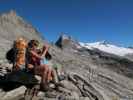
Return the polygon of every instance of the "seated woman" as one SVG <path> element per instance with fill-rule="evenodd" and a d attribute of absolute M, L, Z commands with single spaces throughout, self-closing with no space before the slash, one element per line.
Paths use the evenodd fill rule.
<path fill-rule="evenodd" d="M 49 78 L 53 77 L 52 76 L 52 70 L 48 67 L 47 63 L 46 65 L 45 63 L 41 64 L 41 59 L 42 61 L 45 57 L 49 47 L 48 45 L 45 45 L 45 50 L 42 50 L 38 49 L 39 43 L 37 40 L 31 40 L 28 45 L 29 49 L 28 47 L 28 58 L 27 56 L 28 62 L 28 66 L 27 64 L 28 69 L 33 71 L 34 73 L 35 74 L 41 76 L 42 79 L 41 84 L 42 88 L 44 88 L 44 90 L 47 86 L 50 80 Z"/>
<path fill-rule="evenodd" d="M 49 59 L 50 61 L 52 57 L 51 56 L 47 51 L 48 51 L 49 47 L 50 46 L 44 45 L 42 49 L 42 53 L 46 51 L 45 57 L 42 58 L 40 62 L 41 65 L 45 65 L 48 66 L 47 80 L 48 82 L 52 80 L 52 78 L 53 72 L 52 74 L 53 71 L 50 65 L 49 64 Z"/>

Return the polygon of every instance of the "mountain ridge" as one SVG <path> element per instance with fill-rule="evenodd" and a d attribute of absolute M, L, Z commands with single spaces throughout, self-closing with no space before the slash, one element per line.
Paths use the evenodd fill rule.
<path fill-rule="evenodd" d="M 130 48 L 122 47 L 114 45 L 109 43 L 101 42 L 88 43 L 84 43 L 80 42 L 80 44 L 81 46 L 89 49 L 93 49 L 96 48 L 100 50 L 105 52 L 114 54 L 120 56 L 126 56 L 128 54 L 133 54 L 133 50 Z"/>

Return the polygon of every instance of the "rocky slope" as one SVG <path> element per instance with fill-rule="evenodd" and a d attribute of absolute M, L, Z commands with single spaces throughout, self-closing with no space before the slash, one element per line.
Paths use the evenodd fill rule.
<path fill-rule="evenodd" d="M 11 45 L 16 38 L 23 37 L 27 38 L 28 40 L 31 39 L 36 38 L 34 39 L 42 40 L 40 36 L 40 33 L 30 24 L 23 20 L 23 18 L 17 15 L 15 11 L 11 10 L 11 11 L 0 15 L 0 58 L 4 58 L 5 54 L 5 53 L 11 46 Z"/>
<path fill-rule="evenodd" d="M 100 96 L 101 94 L 104 99 L 105 100 L 128 100 L 132 100 L 133 98 L 133 89 L 132 91 L 133 85 L 132 86 L 133 78 L 133 62 L 129 60 L 124 57 L 119 56 L 111 54 L 101 51 L 98 49 L 88 49 L 81 46 L 77 46 L 77 43 L 74 44 L 73 41 L 72 42 L 69 38 L 69 44 L 68 43 L 67 46 L 72 47 L 77 47 L 70 51 L 66 47 L 66 44 L 63 49 L 63 44 L 62 46 L 63 50 L 58 50 L 54 49 L 56 55 L 55 60 L 57 60 L 61 62 L 66 70 L 68 70 L 68 72 L 73 72 L 84 78 L 84 79 L 89 82 L 87 83 L 95 89 L 97 90 L 98 94 L 90 90 L 92 94 L 98 95 L 99 94 Z M 103 99 L 98 99 L 101 100 Z"/>
<path fill-rule="evenodd" d="M 59 91 L 54 89 L 52 91 L 44 92 L 40 91 L 38 94 L 38 99 L 33 97 L 33 100 L 66 100 L 133 100 L 133 62 L 130 60 L 120 56 L 101 51 L 102 50 L 96 49 L 98 48 L 92 49 L 86 48 L 82 46 L 76 41 L 70 37 L 66 35 L 61 35 L 60 37 L 55 44 L 51 44 L 51 47 L 49 51 L 52 55 L 52 62 L 53 64 L 57 63 L 62 65 L 65 72 L 66 78 L 66 79 L 60 82 L 63 84 L 63 87 L 59 87 Z M 12 85 L 8 83 L 8 84 L 3 83 L 4 78 L 3 77 L 8 71 L 12 66 L 6 63 L 2 62 L 1 61 L 0 68 L 0 96 L 2 100 L 24 100 L 23 96 L 26 89 L 26 87 L 24 86 L 17 86 L 15 85 L 16 88 L 12 89 Z M 32 33 L 35 38 L 40 39 L 38 32 L 35 31 L 35 29 L 30 29 L 26 32 L 25 24 L 17 25 L 18 26 L 16 29 L 14 22 L 16 23 L 16 21 L 10 22 L 7 21 L 2 24 L 6 27 L 0 29 L 4 31 L 0 33 L 1 37 L 0 38 L 3 37 L 3 42 L 0 42 L 1 47 L 7 49 L 7 45 L 8 47 L 15 37 L 12 37 L 12 39 L 7 39 L 9 34 L 9 36 L 17 36 L 13 34 L 17 34 L 15 30 L 19 30 L 21 35 L 23 35 L 27 38 L 30 39 L 29 32 Z M 10 16 L 14 15 L 14 11 L 4 15 Z M 5 26 L 8 26 L 8 23 L 11 28 Z M 30 31 L 29 30 L 33 30 L 33 33 Z M 27 95 L 27 100 L 29 100 Z M 17 18 L 21 18 L 17 16 Z M 4 55 L 3 50 L 2 53 Z"/>

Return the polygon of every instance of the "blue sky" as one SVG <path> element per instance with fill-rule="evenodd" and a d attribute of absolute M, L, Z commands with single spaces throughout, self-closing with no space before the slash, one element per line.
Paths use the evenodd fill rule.
<path fill-rule="evenodd" d="M 0 13 L 14 9 L 20 16 L 24 17 L 25 20 L 31 23 L 37 28 L 39 32 L 41 32 L 48 41 L 56 41 L 60 33 L 61 32 L 65 32 L 69 35 L 78 40 L 84 42 L 92 42 L 106 40 L 111 43 L 118 45 L 125 46 L 132 46 L 133 44 L 133 0 L 0 0 Z"/>

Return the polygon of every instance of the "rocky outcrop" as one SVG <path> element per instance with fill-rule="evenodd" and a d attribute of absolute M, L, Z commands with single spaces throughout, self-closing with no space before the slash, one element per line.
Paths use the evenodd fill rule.
<path fill-rule="evenodd" d="M 11 11 L 0 15 L 0 57 L 1 59 L 5 57 L 5 52 L 10 48 L 12 44 L 15 39 L 20 37 L 24 37 L 28 40 L 31 39 L 35 38 L 33 39 L 37 39 L 41 41 L 42 41 L 41 34 L 30 24 L 23 20 L 23 18 L 17 15 L 15 11 L 11 10 Z"/>
<path fill-rule="evenodd" d="M 79 41 L 74 40 L 71 36 L 68 36 L 63 33 L 62 33 L 58 40 L 56 41 L 55 45 L 60 48 L 64 50 L 67 49 L 70 51 L 73 50 L 80 48 L 80 46 L 78 42 Z"/>
<path fill-rule="evenodd" d="M 18 88 L 13 90 L 6 93 L 5 94 L 1 99 L 2 100 L 18 100 L 20 97 L 20 99 L 23 98 L 23 94 L 25 93 L 26 87 L 22 86 Z"/>
<path fill-rule="evenodd" d="M 133 54 L 131 53 L 126 55 L 125 54 L 125 58 L 129 59 L 129 60 L 133 61 Z"/>

